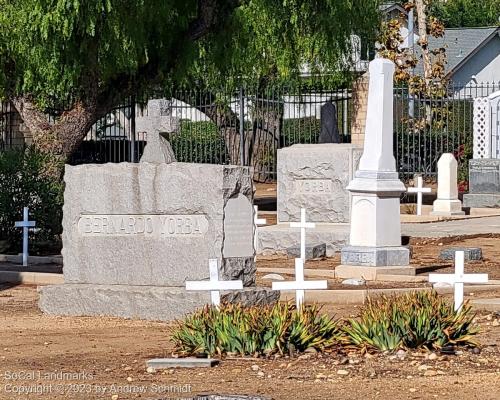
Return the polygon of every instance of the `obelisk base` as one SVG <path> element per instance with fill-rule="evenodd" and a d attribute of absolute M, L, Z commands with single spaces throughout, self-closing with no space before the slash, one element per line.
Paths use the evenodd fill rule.
<path fill-rule="evenodd" d="M 383 275 L 398 275 L 415 276 L 416 272 L 415 268 L 407 266 L 384 266 L 380 267 L 366 266 L 340 265 L 335 268 L 335 277 L 342 279 L 363 279 L 369 281 L 378 280 L 383 279 Z"/>
<path fill-rule="evenodd" d="M 462 209 L 462 204 L 460 200 L 459 200 L 436 199 L 433 204 L 433 211 L 429 214 L 437 216 L 448 216 L 461 215 L 465 215 L 465 213 Z"/>
<path fill-rule="evenodd" d="M 382 266 L 404 266 L 409 264 L 409 250 L 402 246 L 386 247 L 388 246 L 379 247 L 349 246 L 345 246 L 341 251 L 341 263 L 344 265 L 349 265 L 375 267 Z"/>

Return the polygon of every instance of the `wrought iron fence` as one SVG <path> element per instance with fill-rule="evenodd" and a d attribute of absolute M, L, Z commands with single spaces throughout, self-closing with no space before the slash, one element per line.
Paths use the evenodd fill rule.
<path fill-rule="evenodd" d="M 167 94 L 167 114 L 180 119 L 180 130 L 169 137 L 178 161 L 223 164 L 239 164 L 254 166 L 255 180 L 263 182 L 276 180 L 276 159 L 277 149 L 299 143 L 318 143 L 321 127 L 321 107 L 330 100 L 336 107 L 336 120 L 341 142 L 350 142 L 353 123 L 353 98 L 351 90 L 341 90 L 307 86 L 292 88 L 274 87 L 263 89 L 248 88 L 237 91 L 175 90 Z M 486 96 L 500 89 L 500 83 L 469 85 L 449 85 L 446 96 L 438 98 L 411 95 L 405 87 L 394 89 L 394 152 L 401 178 L 409 178 L 417 172 L 432 178 L 436 173 L 437 160 L 443 152 L 453 152 L 459 161 L 461 179 L 467 179 L 467 160 L 472 157 L 473 125 L 473 98 Z M 137 116 L 147 114 L 146 101 L 132 97 L 96 123 L 70 161 L 71 164 L 138 161 L 148 138 L 144 132 L 137 132 L 135 121 Z M 0 105 L 0 149 L 21 145 L 30 138 L 22 130 L 21 120 L 13 108 L 6 102 Z"/>
<path fill-rule="evenodd" d="M 446 95 L 437 97 L 421 95 L 412 95 L 407 87 L 394 88 L 394 152 L 397 162 L 398 170 L 402 178 L 408 178 L 417 173 L 421 174 L 428 178 L 437 175 L 437 162 L 442 153 L 453 153 L 459 164 L 459 180 L 468 180 L 468 160 L 473 156 L 473 110 L 474 98 L 487 96 L 500 89 L 500 82 L 496 83 L 476 84 L 471 85 L 449 84 L 446 90 Z"/>

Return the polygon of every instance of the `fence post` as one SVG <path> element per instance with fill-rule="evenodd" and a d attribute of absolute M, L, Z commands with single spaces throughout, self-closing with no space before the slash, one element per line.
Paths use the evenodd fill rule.
<path fill-rule="evenodd" d="M 240 133 L 240 160 L 241 166 L 245 166 L 245 149 L 244 126 L 244 111 L 245 113 L 244 106 L 244 96 L 243 87 L 240 87 L 239 92 L 239 97 L 240 119 L 239 129 Z"/>
<path fill-rule="evenodd" d="M 130 160 L 132 163 L 136 162 L 135 152 L 136 130 L 136 119 L 135 121 L 136 113 L 136 101 L 135 96 L 131 96 L 131 109 L 130 138 Z"/>

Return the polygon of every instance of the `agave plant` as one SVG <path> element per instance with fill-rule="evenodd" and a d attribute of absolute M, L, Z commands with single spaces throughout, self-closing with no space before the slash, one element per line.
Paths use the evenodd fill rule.
<path fill-rule="evenodd" d="M 304 307 L 298 311 L 290 303 L 279 303 L 273 306 L 245 307 L 239 304 L 223 304 L 218 308 L 208 306 L 187 317 L 184 321 L 178 321 L 172 333 L 172 339 L 178 352 L 185 355 L 204 353 L 211 355 L 229 353 L 237 353 L 241 355 L 284 353 L 292 346 L 299 351 L 312 347 L 322 350 L 338 343 L 342 333 L 337 322 L 325 315 L 320 315 L 320 308 L 316 306 Z"/>
<path fill-rule="evenodd" d="M 347 338 L 347 343 L 368 350 L 390 351 L 400 348 L 418 348 L 437 349 L 449 345 L 461 345 L 476 346 L 473 336 L 478 333 L 478 329 L 471 324 L 474 316 L 471 312 L 471 307 L 466 303 L 459 312 L 455 312 L 451 304 L 434 291 L 415 291 L 406 294 L 390 297 L 384 297 L 374 300 L 370 300 L 362 310 L 359 320 L 350 320 L 344 328 Z"/>

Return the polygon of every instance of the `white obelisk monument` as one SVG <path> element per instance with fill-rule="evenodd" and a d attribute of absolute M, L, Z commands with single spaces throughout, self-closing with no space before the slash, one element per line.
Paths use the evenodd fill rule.
<path fill-rule="evenodd" d="M 400 202 L 400 194 L 406 191 L 404 184 L 399 180 L 393 150 L 393 84 L 394 64 L 390 60 L 379 58 L 369 63 L 369 86 L 364 151 L 354 178 L 346 188 L 352 193 L 352 204 L 349 246 L 343 248 L 341 253 L 342 265 L 335 269 L 339 277 L 363 277 L 371 279 L 370 275 L 376 271 L 368 269 L 369 274 L 356 273 L 354 266 L 360 267 L 359 272 L 368 267 L 403 267 L 404 271 L 394 273 L 411 273 L 409 266 L 409 250 L 401 245 Z"/>

